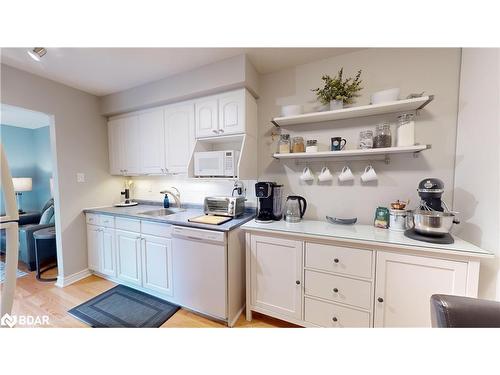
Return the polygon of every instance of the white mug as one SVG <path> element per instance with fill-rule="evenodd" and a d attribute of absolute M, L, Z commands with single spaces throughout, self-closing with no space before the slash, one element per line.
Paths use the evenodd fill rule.
<path fill-rule="evenodd" d="M 339 176 L 338 175 L 338 179 L 342 182 L 350 181 L 354 179 L 354 176 L 351 170 L 348 166 L 344 166 Z"/>
<path fill-rule="evenodd" d="M 364 173 L 361 176 L 361 180 L 364 182 L 375 181 L 379 178 L 378 177 L 374 169 L 371 165 L 368 165 L 365 169 Z"/>
<path fill-rule="evenodd" d="M 330 181 L 334 178 L 333 177 L 328 167 L 323 167 L 318 177 L 319 181 L 325 182 L 326 181 Z"/>
<path fill-rule="evenodd" d="M 312 172 L 309 167 L 305 167 L 300 178 L 303 181 L 310 181 L 314 179 L 314 176 Z"/>

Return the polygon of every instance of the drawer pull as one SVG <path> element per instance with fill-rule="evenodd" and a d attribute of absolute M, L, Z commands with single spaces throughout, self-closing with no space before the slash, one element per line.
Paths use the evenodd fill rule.
<path fill-rule="evenodd" d="M 300 285 L 300 280 L 296 280 L 296 284 L 299 285 Z"/>
<path fill-rule="evenodd" d="M 339 263 L 339 259 L 337 258 L 335 258 L 334 261 L 334 263 Z"/>
<path fill-rule="evenodd" d="M 336 293 L 340 292 L 339 291 L 338 288 L 333 288 L 333 292 Z"/>
<path fill-rule="evenodd" d="M 383 298 L 379 297 L 378 296 L 377 300 L 380 304 L 381 303 L 384 301 Z"/>
<path fill-rule="evenodd" d="M 337 317 L 333 317 L 332 320 L 333 322 L 337 322 L 338 321 Z"/>

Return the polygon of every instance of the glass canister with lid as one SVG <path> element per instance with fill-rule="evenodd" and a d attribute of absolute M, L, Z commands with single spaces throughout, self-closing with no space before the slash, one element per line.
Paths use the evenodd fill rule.
<path fill-rule="evenodd" d="M 359 149 L 369 149 L 373 148 L 373 131 L 371 130 L 360 131 L 359 145 Z"/>
<path fill-rule="evenodd" d="M 391 132 L 390 125 L 387 121 L 376 126 L 376 133 L 373 139 L 373 148 L 384 148 L 391 147 L 392 143 L 392 136 Z"/>
<path fill-rule="evenodd" d="M 305 152 L 305 148 L 304 141 L 303 137 L 299 136 L 295 136 L 297 137 L 293 137 L 292 142 L 292 153 L 298 153 Z"/>
<path fill-rule="evenodd" d="M 415 128 L 414 113 L 406 113 L 399 116 L 398 115 L 397 133 L 397 137 L 396 142 L 397 146 L 413 146 L 415 143 Z"/>
<path fill-rule="evenodd" d="M 290 153 L 291 149 L 290 134 L 281 134 L 280 137 L 280 139 L 278 143 L 278 153 L 282 154 L 286 153 Z"/>
<path fill-rule="evenodd" d="M 317 140 L 313 139 L 309 139 L 311 140 L 307 140 L 306 145 L 306 147 L 305 152 L 310 153 L 318 152 Z"/>

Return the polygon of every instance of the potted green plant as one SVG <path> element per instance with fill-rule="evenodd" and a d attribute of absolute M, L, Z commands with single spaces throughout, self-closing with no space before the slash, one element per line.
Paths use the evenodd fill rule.
<path fill-rule="evenodd" d="M 343 79 L 343 68 L 341 68 L 337 74 L 333 78 L 328 75 L 323 75 L 324 87 L 311 90 L 316 93 L 318 99 L 322 104 L 330 106 L 330 110 L 342 109 L 344 105 L 353 103 L 355 97 L 359 97 L 359 91 L 362 90 L 360 77 L 362 72 L 360 69 L 354 78 L 350 77 L 346 79 Z"/>

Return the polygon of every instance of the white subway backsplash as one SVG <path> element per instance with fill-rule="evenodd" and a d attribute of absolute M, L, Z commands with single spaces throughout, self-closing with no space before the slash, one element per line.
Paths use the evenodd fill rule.
<path fill-rule="evenodd" d="M 141 176 L 129 178 L 134 183 L 131 187 L 131 195 L 132 199 L 138 199 L 156 201 L 160 202 L 163 201 L 163 195 L 159 192 L 170 187 L 175 187 L 181 192 L 181 203 L 202 204 L 206 196 L 230 196 L 233 190 L 234 180 L 215 180 L 190 178 L 179 176 Z M 255 206 L 256 202 L 254 186 L 257 180 L 240 180 L 243 184 L 246 190 L 247 206 Z"/>

